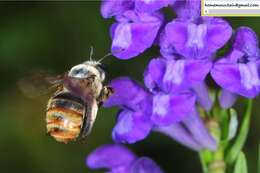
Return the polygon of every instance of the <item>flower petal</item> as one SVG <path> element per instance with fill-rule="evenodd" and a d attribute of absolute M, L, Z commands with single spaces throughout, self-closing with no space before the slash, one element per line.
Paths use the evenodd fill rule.
<path fill-rule="evenodd" d="M 207 51 L 212 53 L 216 51 L 218 49 L 224 46 L 231 37 L 232 35 L 232 28 L 227 21 L 224 20 L 220 18 L 215 17 L 207 21 L 208 28 L 207 33 L 207 39 L 206 43 L 208 51 L 207 49 Z"/>
<path fill-rule="evenodd" d="M 177 88 L 176 89 L 184 83 L 185 71 L 185 60 L 181 59 L 182 60 L 169 60 L 167 61 L 166 70 L 163 79 L 163 85 L 164 91 L 169 91 L 174 90 L 173 87 Z"/>
<path fill-rule="evenodd" d="M 259 55 L 258 50 L 258 38 L 256 34 L 251 28 L 247 27 L 240 27 L 239 29 L 238 27 L 236 34 L 234 43 L 233 47 L 243 52 L 249 56 L 255 56 Z"/>
<path fill-rule="evenodd" d="M 159 38 L 160 52 L 161 55 L 166 59 L 174 59 L 174 55 L 176 52 L 176 51 L 173 45 L 171 44 L 169 39 L 165 32 L 166 31 L 162 31 Z"/>
<path fill-rule="evenodd" d="M 151 13 L 162 8 L 174 3 L 175 0 L 158 0 L 160 1 L 154 0 L 137 0 L 135 3 L 135 9 L 140 12 L 146 12 Z"/>
<path fill-rule="evenodd" d="M 193 89 L 195 91 L 197 98 L 197 100 L 202 107 L 207 111 L 208 111 L 212 108 L 213 102 L 211 98 L 210 97 L 208 87 L 205 82 L 203 82 L 199 83 L 200 84 L 194 86 Z"/>
<path fill-rule="evenodd" d="M 168 60 L 165 74 L 163 80 L 162 88 L 164 88 L 164 91 L 173 91 L 177 92 L 182 90 L 184 89 L 188 89 L 193 86 L 197 85 L 202 82 L 210 71 L 210 70 L 212 66 L 212 62 L 207 60 L 197 60 L 190 59 L 186 60 L 175 60 L 177 61 L 172 60 Z"/>
<path fill-rule="evenodd" d="M 101 6 L 101 13 L 104 18 L 109 18 L 113 16 L 122 14 L 124 12 L 133 8 L 134 8 L 134 1 L 132 0 L 103 0 Z"/>
<path fill-rule="evenodd" d="M 187 27 L 188 23 L 183 21 L 177 20 L 173 20 L 173 21 L 167 24 L 165 28 L 165 32 L 164 33 L 165 35 L 163 40 L 169 44 L 171 44 L 179 53 L 179 49 L 184 47 L 188 39 L 188 34 Z"/>
<path fill-rule="evenodd" d="M 149 134 L 151 129 L 153 125 L 151 121 L 150 120 L 150 116 L 141 112 L 134 112 L 130 110 L 124 110 L 119 113 L 117 123 L 113 130 L 113 139 L 118 142 L 129 143 L 135 143 L 135 142 L 143 139 Z"/>
<path fill-rule="evenodd" d="M 199 0 L 178 0 L 174 3 L 173 8 L 176 13 L 178 18 L 191 19 L 196 19 L 200 17 L 201 15 L 201 1 Z"/>
<path fill-rule="evenodd" d="M 178 92 L 187 89 L 202 82 L 210 71 L 212 66 L 212 62 L 207 60 L 196 60 L 190 59 L 186 60 L 182 59 L 177 60 L 171 59 L 166 59 L 158 58 L 156 59 L 152 59 L 149 64 L 145 72 L 144 78 L 146 86 L 152 91 L 162 90 L 165 92 L 171 92 L 169 91 Z"/>
<path fill-rule="evenodd" d="M 202 149 L 202 147 L 197 141 L 193 139 L 193 137 L 186 129 L 181 123 L 174 123 L 168 126 L 159 126 L 154 128 L 153 130 L 164 134 L 170 137 L 174 140 L 178 142 L 187 147 L 196 151 L 198 151 Z"/>
<path fill-rule="evenodd" d="M 126 148 L 124 146 L 115 144 L 106 144 L 108 145 L 104 145 L 98 148 L 88 155 L 87 160 L 86 158 L 86 163 L 91 169 L 106 168 L 110 169 L 111 170 L 115 169 L 116 170 L 120 169 L 124 169 L 126 168 L 135 161 L 136 157 L 135 155 Z"/>
<path fill-rule="evenodd" d="M 227 109 L 233 106 L 237 98 L 237 95 L 228 91 L 224 89 L 223 89 L 219 98 L 219 102 L 222 108 Z"/>
<path fill-rule="evenodd" d="M 178 19 L 174 20 L 166 25 L 165 30 L 166 38 L 168 38 L 168 42 L 173 45 L 173 46 L 178 53 L 187 58 L 199 59 L 205 57 L 210 56 L 218 49 L 224 46 L 224 45 L 230 38 L 232 33 L 232 29 L 227 22 L 218 18 L 214 18 L 210 20 L 206 20 L 200 24 L 196 24 L 189 21 L 183 20 Z"/>
<path fill-rule="evenodd" d="M 212 70 L 211 69 L 211 74 L 216 83 L 222 87 L 223 88 L 231 92 L 245 97 L 252 98 L 256 97 L 259 94 L 260 90 L 260 83 L 258 71 L 258 66 L 255 62 L 250 62 L 246 64 L 238 63 L 230 63 L 227 58 L 224 58 L 215 63 L 215 64 Z"/>
<path fill-rule="evenodd" d="M 144 14 L 135 14 L 135 16 L 132 12 L 128 12 L 128 17 L 130 17 L 135 20 L 134 21 L 124 22 L 118 23 L 118 24 L 114 30 L 114 33 L 110 35 L 112 35 L 112 45 L 111 50 L 114 56 L 115 56 L 120 59 L 129 59 L 134 57 L 145 51 L 148 48 L 152 46 L 162 23 L 162 21 L 161 17 L 157 14 L 152 15 Z"/>
<path fill-rule="evenodd" d="M 211 150 L 216 150 L 217 148 L 217 143 L 215 139 L 210 135 L 201 118 L 197 111 L 194 109 L 190 115 L 186 117 L 183 121 L 184 124 L 189 131 L 193 136 L 196 141 L 205 148 Z"/>
<path fill-rule="evenodd" d="M 127 77 L 120 77 L 111 81 L 110 85 L 114 90 L 114 92 L 112 96 L 111 95 L 105 103 L 104 101 L 104 107 L 118 106 L 130 108 L 134 110 L 147 110 L 151 101 L 151 97 L 147 91 L 136 82 Z"/>
<path fill-rule="evenodd" d="M 145 69 L 144 77 L 144 81 L 147 88 L 151 90 L 149 91 L 156 91 L 159 87 L 162 81 L 164 73 L 165 73 L 166 65 L 166 61 L 162 58 L 155 58 L 150 61 L 146 70 Z"/>
<path fill-rule="evenodd" d="M 155 124 L 160 125 L 169 125 L 175 122 L 178 122 L 188 115 L 195 105 L 195 102 L 196 98 L 193 93 L 188 92 L 187 93 L 177 94 L 179 95 L 169 94 L 159 93 L 154 96 L 153 101 L 153 111 L 151 119 L 152 119 Z"/>
<path fill-rule="evenodd" d="M 193 86 L 198 84 L 202 82 L 206 77 L 207 75 L 210 71 L 212 67 L 212 62 L 210 60 L 204 59 L 206 60 L 188 60 L 186 61 L 185 74 L 185 80 Z"/>
<path fill-rule="evenodd" d="M 149 158 L 145 157 L 142 157 L 140 158 L 136 161 L 135 162 L 132 166 L 130 172 L 131 173 L 163 173 L 163 172 L 160 168 L 154 161 Z"/>

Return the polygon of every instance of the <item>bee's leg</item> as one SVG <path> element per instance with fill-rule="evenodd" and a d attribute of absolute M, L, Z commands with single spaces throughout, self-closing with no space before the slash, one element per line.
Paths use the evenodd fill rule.
<path fill-rule="evenodd" d="M 102 106 L 103 102 L 105 102 L 109 97 L 110 96 L 114 93 L 114 89 L 112 87 L 108 86 L 104 86 L 103 89 L 102 89 L 100 94 L 98 98 L 97 99 L 98 105 L 101 106 Z"/>

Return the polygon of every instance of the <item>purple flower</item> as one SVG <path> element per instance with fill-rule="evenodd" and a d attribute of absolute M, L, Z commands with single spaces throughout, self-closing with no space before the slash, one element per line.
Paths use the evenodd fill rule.
<path fill-rule="evenodd" d="M 111 26 L 111 34 L 112 40 L 111 51 L 113 55 L 120 59 L 127 59 L 132 58 L 138 55 L 143 52 L 148 48 L 151 47 L 157 37 L 160 28 L 163 22 L 163 17 L 160 13 L 155 11 L 171 3 L 172 0 L 158 1 L 136 0 L 119 0 L 115 1 L 109 0 L 103 0 L 101 7 L 101 13 L 105 19 L 114 16 L 115 16 L 117 22 Z"/>
<path fill-rule="evenodd" d="M 186 19 L 178 18 L 171 22 L 166 25 L 164 32 L 162 35 L 160 46 L 161 46 L 161 52 L 165 57 L 170 56 L 174 53 L 180 54 L 186 58 L 197 59 L 206 58 L 204 57 L 209 57 L 213 54 L 220 48 L 224 46 L 226 42 L 230 39 L 232 33 L 232 29 L 229 24 L 225 21 L 219 18 L 200 18 L 196 21 L 184 20 Z"/>
<path fill-rule="evenodd" d="M 167 131 L 165 134 L 172 137 L 172 138 L 194 150 L 199 150 L 204 148 L 213 149 L 216 147 L 216 143 L 209 134 L 201 119 L 196 111 L 194 111 L 196 98 L 195 94 L 190 90 L 186 90 L 179 93 L 172 93 L 174 92 L 166 93 L 161 91 L 151 92 L 147 91 L 137 83 L 126 77 L 121 77 L 112 81 L 110 85 L 114 88 L 115 92 L 104 104 L 105 107 L 118 106 L 121 108 L 118 115 L 117 122 L 113 130 L 112 135 L 115 142 L 134 143 L 147 137 L 152 129 L 158 129 L 155 131 L 165 131 L 163 129 L 168 129 L 168 126 L 179 127 L 176 131 Z M 187 120 L 193 117 L 194 124 L 188 124 L 187 127 L 182 125 L 189 121 Z M 208 144 L 201 143 L 201 138 L 205 137 L 204 142 L 209 141 Z M 187 129 L 192 129 L 193 132 L 187 132 Z M 193 129 L 198 129 L 197 132 Z M 183 133 L 177 133 L 178 131 Z"/>
<path fill-rule="evenodd" d="M 202 120 L 200 116 L 197 111 L 197 110 L 193 109 L 190 114 L 181 121 L 178 123 L 172 123 L 171 125 L 167 126 L 158 126 L 153 129 L 155 131 L 160 132 L 170 137 L 174 140 L 193 150 L 199 151 L 206 148 L 206 149 L 213 150 L 213 151 L 217 149 L 217 143 L 215 139 L 209 134 L 207 129 L 206 129 Z"/>
<path fill-rule="evenodd" d="M 228 96 L 222 96 L 222 98 L 229 99 L 231 101 L 222 100 L 221 102 L 224 107 L 228 107 L 232 105 L 232 100 L 234 100 L 234 93 L 248 98 L 253 98 L 257 96 L 260 91 L 259 66 L 259 56 L 258 39 L 254 31 L 247 27 L 240 27 L 236 33 L 232 51 L 226 56 L 222 58 L 215 63 L 213 68 L 211 74 L 216 83 L 226 90 L 224 94 L 228 94 Z M 233 93 L 233 96 L 228 93 L 229 92 Z"/>
<path fill-rule="evenodd" d="M 164 133 L 180 143 L 194 150 L 200 150 L 206 148 L 214 151 L 217 147 L 216 140 L 209 134 L 196 110 L 195 105 L 196 100 L 208 112 L 212 106 L 212 101 L 209 96 L 208 90 L 204 80 L 211 68 L 211 62 L 207 60 L 176 59 L 178 60 L 170 59 L 156 58 L 151 60 L 145 72 L 144 77 L 145 83 L 147 87 L 153 94 L 153 110 L 151 118 L 156 126 L 154 130 Z"/>
<path fill-rule="evenodd" d="M 152 46 L 156 38 L 163 21 L 163 16 L 159 13 L 155 13 L 151 14 L 145 13 L 140 13 L 133 11 L 125 11 L 122 15 L 117 17 L 117 22 L 111 26 L 111 32 L 112 42 L 111 51 L 117 58 L 122 59 L 128 59 L 136 56 L 143 52 L 148 48 Z"/>
<path fill-rule="evenodd" d="M 121 15 L 126 11 L 131 10 L 143 13 L 152 13 L 157 11 L 166 6 L 171 5 L 176 1 L 174 0 L 130 0 L 103 0 L 101 6 L 101 13 L 104 18 L 109 18 L 115 16 Z"/>
<path fill-rule="evenodd" d="M 196 98 L 194 94 L 190 92 L 183 92 L 185 93 L 177 94 L 170 93 L 168 94 L 162 93 L 158 93 L 154 94 L 153 101 L 153 106 L 152 110 L 153 110 L 151 118 L 155 124 L 162 126 L 166 126 L 176 122 L 179 122 L 189 115 L 195 105 Z"/>
<path fill-rule="evenodd" d="M 100 147 L 91 153 L 89 155 L 86 160 L 86 163 L 89 168 L 93 169 L 106 168 L 110 170 L 109 173 L 161 173 L 163 172 L 160 168 L 154 161 L 147 157 L 138 157 L 130 151 L 125 147 L 121 145 L 113 144 L 108 144 Z"/>
<path fill-rule="evenodd" d="M 134 143 L 145 138 L 150 132 L 153 126 L 153 124 L 149 116 L 149 115 L 146 114 L 140 111 L 133 111 L 126 109 L 123 110 L 118 113 L 117 123 L 114 128 L 112 134 L 114 140 L 123 143 Z"/>
<path fill-rule="evenodd" d="M 127 77 L 120 77 L 115 79 L 110 82 L 110 86 L 114 88 L 116 90 L 115 91 L 111 97 L 105 102 L 103 106 L 105 107 L 118 106 L 123 109 L 129 109 L 133 111 L 140 111 L 149 110 L 150 105 L 152 99 L 151 95 L 146 89 L 136 82 Z"/>
<path fill-rule="evenodd" d="M 115 93 L 104 103 L 104 107 L 118 106 L 122 109 L 119 112 L 116 125 L 115 126 L 112 133 L 113 139 L 118 142 L 124 142 L 133 143 L 137 141 L 145 138 L 150 132 L 153 126 L 153 124 L 150 118 L 152 110 L 152 95 L 137 83 L 134 81 L 126 77 L 123 77 L 112 80 L 110 86 L 114 87 Z"/>
<path fill-rule="evenodd" d="M 150 91 L 154 93 L 159 92 L 163 92 L 167 95 L 172 97 L 176 99 L 186 98 L 184 103 L 184 107 L 186 106 L 190 107 L 195 104 L 195 94 L 198 101 L 207 111 L 211 109 L 212 103 L 211 99 L 210 99 L 207 87 L 204 81 L 205 78 L 210 71 L 212 66 L 212 62 L 206 59 L 199 60 L 179 58 L 179 60 L 176 56 L 172 56 L 172 57 L 168 59 L 160 58 L 156 58 L 151 60 L 145 72 L 144 76 L 144 80 L 147 87 Z M 174 118 L 176 121 L 176 115 L 180 115 L 175 113 Z M 186 112 L 190 111 L 192 109 L 186 109 Z"/>
<path fill-rule="evenodd" d="M 199 84 L 204 81 L 205 77 L 210 71 L 212 66 L 212 62 L 206 59 L 199 60 L 180 58 L 173 55 L 171 59 L 157 58 L 151 60 L 145 72 L 144 76 L 144 80 L 147 87 L 152 91 L 153 91 L 159 88 L 163 91 L 167 93 L 168 92 L 177 92 L 181 91 L 185 89 L 190 89 L 190 88 Z"/>
<path fill-rule="evenodd" d="M 148 91 L 144 89 L 138 84 L 132 80 L 126 77 L 122 77 L 112 81 L 110 85 L 114 88 L 115 94 L 110 97 L 104 104 L 105 107 L 115 106 L 116 105 L 122 108 L 121 109 L 118 114 L 117 123 L 114 128 L 112 134 L 114 140 L 118 142 L 122 142 L 133 143 L 140 140 L 144 139 L 148 135 L 152 129 L 154 125 L 169 125 L 175 122 L 179 122 L 190 113 L 195 105 L 195 101 L 196 99 L 195 95 L 191 92 L 186 91 L 179 94 L 169 93 L 164 93 L 162 92 L 153 94 Z"/>
<path fill-rule="evenodd" d="M 152 59 L 144 73 L 144 81 L 147 89 L 127 77 L 123 77 L 113 80 L 110 85 L 115 89 L 115 93 L 104 103 L 104 107 L 116 106 L 120 107 L 116 124 L 112 133 L 113 138 L 116 142 L 133 143 L 143 139 L 153 130 L 161 132 L 171 137 L 177 141 L 195 150 L 199 150 L 205 148 L 212 150 L 216 149 L 217 143 L 209 134 L 201 118 L 196 109 L 196 103 L 199 103 L 207 112 L 211 109 L 212 103 L 205 80 L 212 67 L 213 57 L 217 50 L 224 46 L 231 36 L 232 29 L 227 22 L 219 18 L 200 17 L 200 0 L 194 0 L 179 1 L 171 0 L 156 1 L 152 0 L 128 0 L 110 1 L 103 1 L 101 9 L 102 15 L 106 18 L 115 17 L 116 21 L 111 27 L 110 31 L 112 39 L 112 44 L 111 48 L 113 55 L 120 59 L 129 59 L 138 55 L 159 41 L 161 57 Z M 164 24 L 164 19 L 159 9 L 170 5 L 175 10 L 178 18 L 167 24 Z"/>

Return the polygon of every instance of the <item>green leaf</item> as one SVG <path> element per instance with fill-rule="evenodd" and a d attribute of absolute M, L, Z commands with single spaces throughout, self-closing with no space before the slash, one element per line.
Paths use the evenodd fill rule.
<path fill-rule="evenodd" d="M 246 158 L 243 152 L 240 152 L 240 153 L 237 159 L 235 164 L 234 171 L 233 173 L 247 173 L 248 171 L 247 165 Z"/>
<path fill-rule="evenodd" d="M 227 152 L 226 159 L 225 157 L 226 163 L 231 165 L 237 158 L 244 145 L 245 142 L 248 134 L 250 123 L 250 117 L 252 112 L 253 102 L 252 100 L 248 100 L 246 111 L 242 121 L 241 126 L 239 130 L 238 134 L 232 146 L 231 146 Z"/>

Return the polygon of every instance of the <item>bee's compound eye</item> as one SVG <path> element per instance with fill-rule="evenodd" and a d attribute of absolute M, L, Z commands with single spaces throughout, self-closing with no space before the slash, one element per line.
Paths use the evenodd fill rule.
<path fill-rule="evenodd" d="M 99 72 L 100 76 L 100 77 L 102 81 L 105 80 L 106 67 L 104 65 L 100 64 L 99 64 L 96 66 Z"/>
<path fill-rule="evenodd" d="M 99 64 L 97 65 L 98 67 L 99 68 L 105 72 L 106 72 L 107 69 L 106 66 L 103 65 L 103 64 Z"/>
<path fill-rule="evenodd" d="M 77 78 L 86 78 L 88 75 L 88 71 L 87 67 L 83 64 L 79 64 L 81 65 L 74 66 L 71 70 L 70 69 L 69 76 Z"/>

